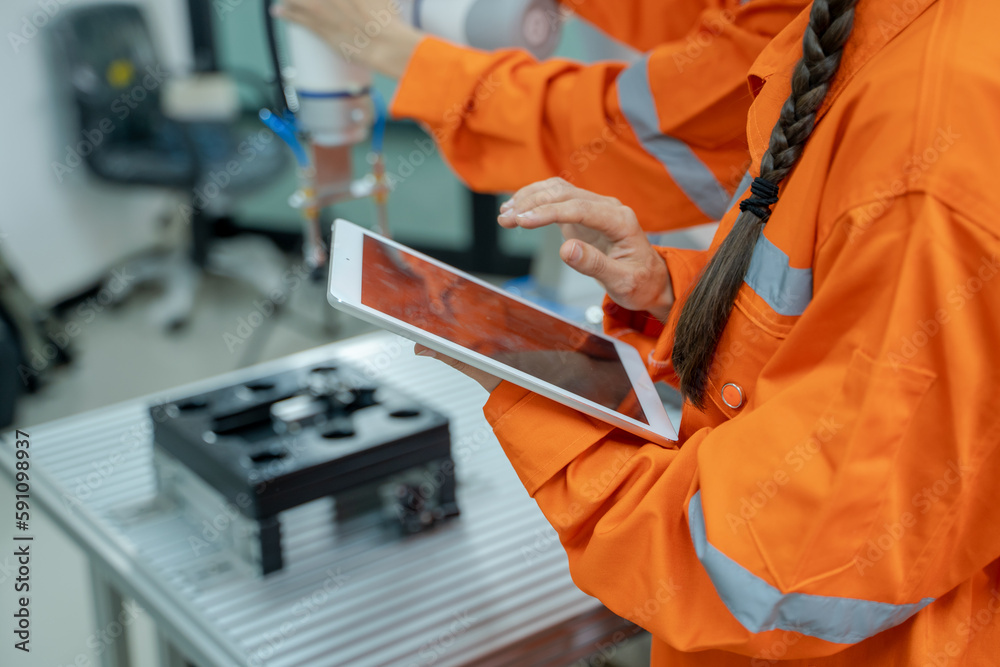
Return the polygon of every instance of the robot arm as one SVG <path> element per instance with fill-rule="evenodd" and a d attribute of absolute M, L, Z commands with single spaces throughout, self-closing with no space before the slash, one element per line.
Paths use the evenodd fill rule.
<path fill-rule="evenodd" d="M 402 5 L 411 24 L 434 35 L 456 43 L 486 50 L 505 48 L 523 48 L 539 59 L 550 57 L 558 44 L 561 13 L 555 0 L 406 0 Z"/>
<path fill-rule="evenodd" d="M 365 140 L 372 122 L 371 105 L 367 99 L 371 84 L 371 73 L 361 65 L 350 62 L 309 29 L 297 24 L 287 26 L 287 42 L 294 73 L 290 81 L 297 97 L 299 130 L 308 134 L 313 145 L 330 146 L 351 145 Z M 453 42 L 486 50 L 511 47 L 526 49 L 539 58 L 548 57 L 555 49 L 559 36 L 559 12 L 556 0 L 401 0 L 395 4 L 402 18 L 415 27 Z M 360 44 L 344 44 L 341 50 L 363 48 L 366 37 L 359 34 Z"/>
<path fill-rule="evenodd" d="M 352 179 L 351 146 L 368 138 L 375 117 L 371 98 L 372 72 L 351 58 L 354 52 L 365 47 L 369 36 L 358 30 L 354 44 L 346 43 L 335 49 L 314 32 L 296 23 L 288 23 L 285 40 L 292 67 L 286 83 L 277 53 L 272 23 L 269 35 L 280 86 L 288 107 L 285 120 L 294 113 L 294 124 L 286 125 L 276 116 L 262 113 L 262 118 L 293 146 L 300 163 L 301 190 L 293 203 L 301 208 L 308 224 L 307 259 L 316 270 L 325 263 L 326 257 L 320 241 L 319 208 L 337 200 L 372 195 L 379 208 L 380 231 L 388 234 L 385 207 L 386 188 L 379 177 L 385 172 L 379 155 L 373 163 L 373 177 L 357 182 Z M 456 43 L 489 50 L 505 47 L 521 47 L 540 57 L 550 56 L 559 39 L 560 15 L 556 0 L 395 0 L 382 14 L 394 13 L 417 28 Z M 371 31 L 366 23 L 365 30 L 374 36 L 379 29 L 378 12 L 372 12 Z M 295 134 L 313 149 L 309 152 L 299 144 Z M 269 10 L 272 0 L 265 0 L 265 9 Z"/>

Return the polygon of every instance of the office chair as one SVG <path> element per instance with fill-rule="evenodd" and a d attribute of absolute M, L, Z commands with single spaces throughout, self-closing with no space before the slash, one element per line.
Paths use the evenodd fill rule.
<path fill-rule="evenodd" d="M 248 141 L 264 128 L 254 117 L 240 122 L 183 122 L 167 117 L 160 107 L 165 75 L 141 10 L 136 5 L 115 3 L 90 5 L 65 11 L 51 27 L 53 45 L 70 84 L 80 132 L 90 133 L 92 148 L 83 158 L 91 172 L 104 181 L 126 185 L 161 186 L 188 194 L 191 243 L 187 257 L 143 259 L 128 268 L 138 278 L 117 295 L 122 298 L 142 281 L 161 280 L 167 289 L 157 318 L 168 328 L 176 328 L 187 322 L 204 269 L 243 279 L 267 295 L 281 288 L 280 252 L 271 244 L 251 246 L 257 257 L 242 258 L 227 250 L 240 243 L 239 239 L 212 239 L 214 222 L 224 217 L 232 199 L 255 191 L 273 181 L 288 165 L 288 156 L 280 141 Z"/>

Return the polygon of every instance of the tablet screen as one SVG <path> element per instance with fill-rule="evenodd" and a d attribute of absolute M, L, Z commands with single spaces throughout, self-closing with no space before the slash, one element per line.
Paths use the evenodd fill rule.
<path fill-rule="evenodd" d="M 386 245 L 379 239 L 364 235 L 361 303 L 399 320 L 469 349 L 645 424 L 649 423 L 641 407 L 615 346 L 609 341 L 556 317 L 552 317 L 501 293 L 494 291 L 401 250 Z"/>

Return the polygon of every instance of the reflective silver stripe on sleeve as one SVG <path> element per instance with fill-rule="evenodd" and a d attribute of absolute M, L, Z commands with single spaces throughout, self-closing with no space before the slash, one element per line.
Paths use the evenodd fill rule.
<path fill-rule="evenodd" d="M 650 232 L 645 235 L 652 245 L 683 249 L 704 250 L 708 249 L 719 227 L 719 222 L 710 222 L 668 232 Z"/>
<path fill-rule="evenodd" d="M 813 277 L 811 269 L 792 268 L 789 263 L 789 257 L 761 233 L 756 244 L 744 282 L 750 286 L 774 311 L 782 315 L 793 316 L 801 315 L 810 302 L 813 294 Z"/>
<path fill-rule="evenodd" d="M 719 220 L 728 209 L 727 205 L 731 197 L 715 176 L 684 142 L 661 133 L 658 114 L 649 84 L 648 55 L 623 71 L 617 78 L 618 100 L 623 113 L 645 150 L 662 164 L 672 179 L 692 202 L 707 216 L 713 220 Z"/>
<path fill-rule="evenodd" d="M 709 575 L 719 595 L 735 618 L 750 632 L 757 633 L 778 629 L 792 631 L 836 643 L 850 644 L 859 642 L 902 623 L 932 602 L 934 598 L 926 598 L 916 603 L 897 605 L 866 600 L 794 593 L 784 594 L 712 546 L 707 539 L 700 490 L 690 500 L 688 511 L 689 528 L 697 556 Z"/>
<path fill-rule="evenodd" d="M 652 245 L 703 250 L 709 247 L 719 225 L 718 221 L 669 232 L 647 232 L 647 237 Z M 751 173 L 747 171 L 740 182 L 726 207 L 727 212 L 742 199 L 744 195 L 749 188 L 753 179 Z"/>

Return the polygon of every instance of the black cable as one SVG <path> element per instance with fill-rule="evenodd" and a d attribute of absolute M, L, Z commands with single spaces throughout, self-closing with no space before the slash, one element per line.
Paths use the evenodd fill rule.
<path fill-rule="evenodd" d="M 278 110 L 283 116 L 287 112 L 293 111 L 293 103 L 289 101 L 288 89 L 282 73 L 282 66 L 278 48 L 277 37 L 275 27 L 275 20 L 271 15 L 271 10 L 274 0 L 263 0 L 264 20 L 271 61 L 274 73 L 277 90 L 276 100 L 279 106 Z"/>

